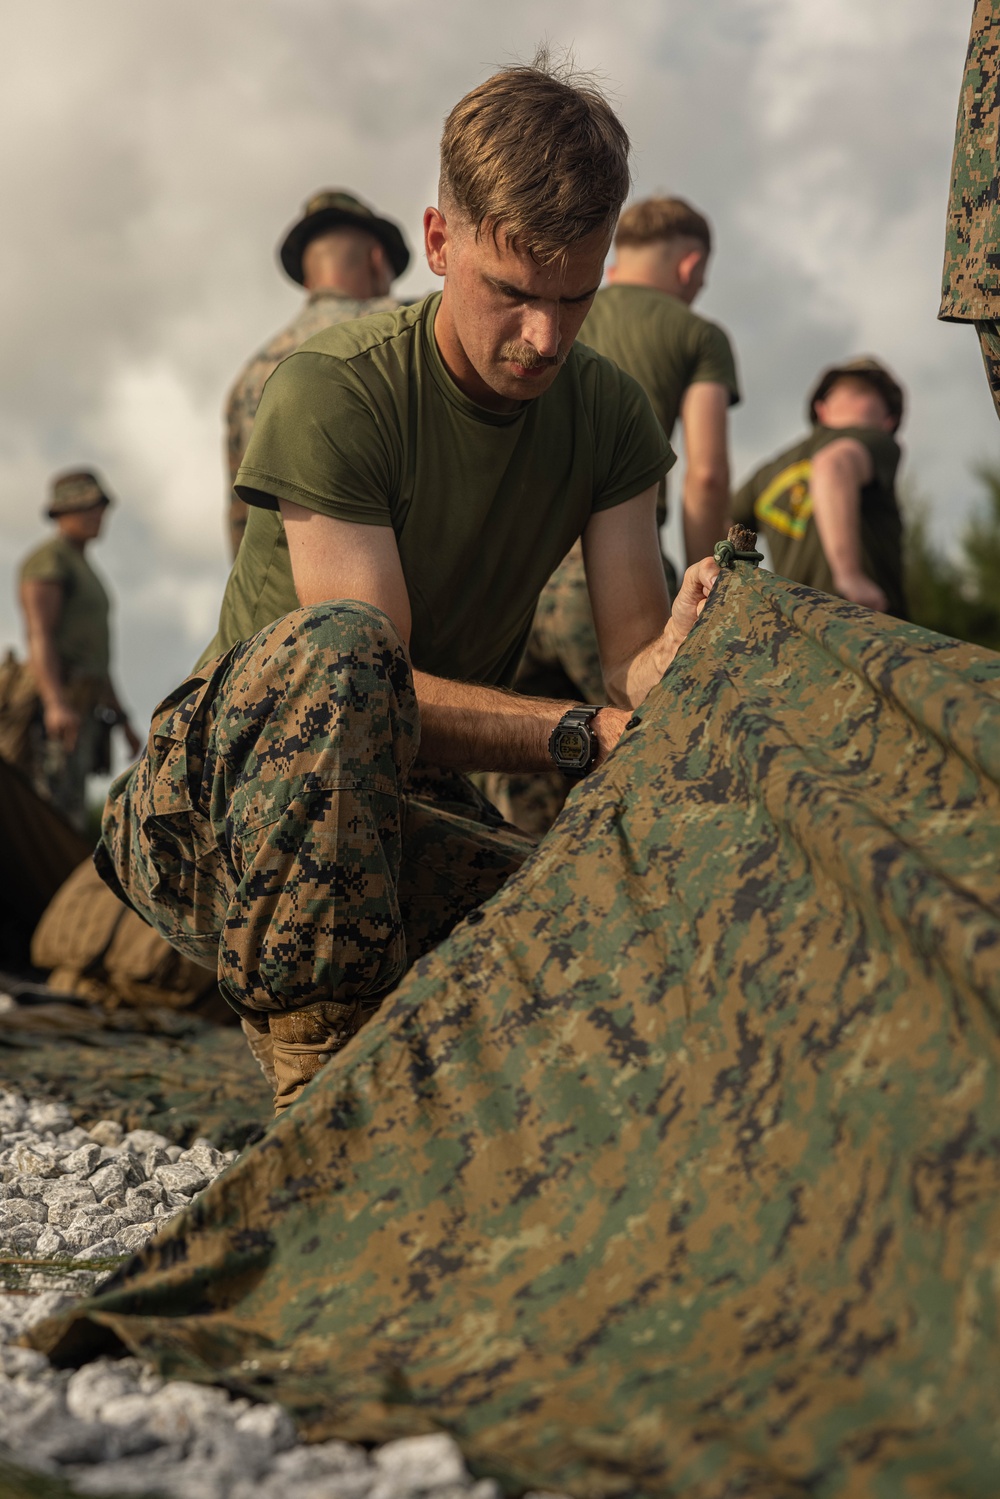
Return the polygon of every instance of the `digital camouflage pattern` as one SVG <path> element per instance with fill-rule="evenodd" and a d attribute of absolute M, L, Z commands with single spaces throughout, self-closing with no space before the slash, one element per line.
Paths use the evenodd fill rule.
<path fill-rule="evenodd" d="M 325 1068 L 294 1106 L 98 1297 L 33 1335 L 60 1362 L 78 1362 L 121 1344 L 168 1372 L 284 1403 L 308 1437 L 371 1440 L 441 1428 L 453 1433 L 477 1472 L 581 1496 L 624 1494 L 703 1499 L 995 1499 L 1000 1461 L 1000 1364 L 996 1248 L 1000 1234 L 1000 866 L 1000 657 L 868 612 L 737 562 L 619 748 L 570 798 L 556 826 L 515 877 L 409 974 L 382 1015 Z"/>
<path fill-rule="evenodd" d="M 940 319 L 975 322 L 991 391 L 1000 416 L 1000 339 L 997 322 L 1000 317 L 1000 210 L 998 206 L 1000 151 L 1000 0 L 975 0 L 964 78 L 960 95 L 946 236 Z"/>
<path fill-rule="evenodd" d="M 400 303 L 392 297 L 365 299 L 350 298 L 330 289 L 319 289 L 312 292 L 295 318 L 254 355 L 237 378 L 228 394 L 225 413 L 227 458 L 229 475 L 228 520 L 232 557 L 236 555 L 246 527 L 248 506 L 231 491 L 249 441 L 264 385 L 275 368 L 311 337 L 336 323 L 360 318 L 372 313 L 396 310 Z"/>
<path fill-rule="evenodd" d="M 419 742 L 418 712 L 409 661 L 388 617 L 364 603 L 340 602 L 294 611 L 208 664 L 154 711 L 146 752 L 109 790 L 97 863 L 101 873 L 174 948 L 218 973 L 220 988 L 233 1009 L 257 1031 L 270 1034 L 281 1105 L 372 1015 L 415 958 L 439 942 L 468 910 L 493 894 L 520 863 L 530 846 L 457 776 L 411 771 Z M 266 1073 L 271 1055 L 254 1045 Z"/>
<path fill-rule="evenodd" d="M 0 1089 L 55 1099 L 68 1105 L 76 1122 L 88 1127 L 100 1119 L 114 1119 L 126 1129 L 150 1128 L 185 1146 L 204 1136 L 221 1149 L 239 1148 L 260 1136 L 272 1114 L 270 1095 L 236 1025 L 224 1025 L 190 1012 L 120 1009 L 109 1015 L 97 1007 L 37 996 L 5 1013 L 0 1038 Z"/>

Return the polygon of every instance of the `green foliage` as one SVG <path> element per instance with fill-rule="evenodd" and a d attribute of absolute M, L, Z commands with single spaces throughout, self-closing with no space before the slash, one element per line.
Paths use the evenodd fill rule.
<path fill-rule="evenodd" d="M 1000 466 L 989 465 L 977 470 L 985 490 L 983 501 L 968 521 L 959 539 L 959 555 L 954 558 L 947 555 L 930 538 L 926 507 L 910 503 L 906 534 L 906 586 L 912 621 L 940 633 L 1000 651 Z"/>

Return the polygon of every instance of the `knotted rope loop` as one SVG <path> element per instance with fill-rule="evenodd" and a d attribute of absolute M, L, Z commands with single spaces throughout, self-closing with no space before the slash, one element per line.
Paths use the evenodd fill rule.
<path fill-rule="evenodd" d="M 729 529 L 728 538 L 717 543 L 714 549 L 714 557 L 720 566 L 731 570 L 736 561 L 747 561 L 755 565 L 763 559 L 763 554 L 756 550 L 756 532 L 739 525 L 735 525 Z"/>

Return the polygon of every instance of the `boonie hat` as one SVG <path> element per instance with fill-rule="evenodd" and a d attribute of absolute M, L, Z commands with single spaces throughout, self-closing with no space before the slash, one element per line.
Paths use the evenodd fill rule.
<path fill-rule="evenodd" d="M 862 356 L 827 368 L 821 375 L 809 398 L 808 410 L 811 423 L 816 424 L 816 404 L 823 400 L 838 379 L 845 376 L 852 376 L 864 379 L 881 394 L 894 421 L 894 425 L 897 429 L 903 417 L 905 397 L 902 386 L 882 363 L 871 356 Z"/>
<path fill-rule="evenodd" d="M 56 475 L 51 482 L 51 496 L 46 514 L 51 518 L 92 508 L 98 505 L 107 506 L 112 502 L 102 483 L 93 471 L 81 469 L 66 472 Z"/>
<path fill-rule="evenodd" d="M 300 285 L 304 283 L 302 264 L 303 253 L 310 240 L 326 230 L 343 225 L 362 228 L 376 237 L 385 249 L 396 276 L 402 275 L 410 260 L 410 252 L 400 228 L 393 221 L 381 217 L 354 195 L 342 189 L 330 189 L 317 192 L 305 202 L 302 215 L 288 230 L 278 251 L 281 263 L 288 275 Z"/>

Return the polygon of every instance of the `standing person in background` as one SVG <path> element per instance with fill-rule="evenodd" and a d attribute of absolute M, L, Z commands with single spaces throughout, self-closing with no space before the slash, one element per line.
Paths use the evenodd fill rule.
<path fill-rule="evenodd" d="M 881 612 L 906 617 L 903 581 L 902 523 L 894 487 L 901 452 L 895 436 L 904 412 L 903 389 L 884 365 L 869 357 L 861 357 L 824 370 L 808 402 L 812 431 L 757 470 L 733 499 L 733 519 L 765 534 L 775 571 L 791 580 Z"/>
<path fill-rule="evenodd" d="M 84 825 L 86 776 L 109 770 L 109 728 L 116 723 L 122 728 L 133 756 L 141 746 L 110 678 L 109 599 L 104 586 L 84 553 L 99 536 L 110 500 L 104 485 L 91 470 L 74 470 L 54 478 L 47 514 L 56 524 L 57 534 L 32 551 L 20 566 L 20 603 L 25 619 L 29 663 L 21 671 L 17 698 L 26 708 L 20 746 L 11 751 L 10 723 L 4 724 L 4 747 L 9 757 L 29 774 L 37 790 L 49 799 L 82 831 Z"/>
<path fill-rule="evenodd" d="M 615 236 L 616 257 L 607 274 L 608 285 L 600 291 L 580 333 L 582 341 L 611 359 L 642 385 L 668 438 L 680 417 L 684 437 L 683 530 L 687 560 L 708 556 L 727 530 L 730 499 L 727 418 L 729 408 L 741 400 L 731 340 L 723 328 L 692 311 L 692 305 L 705 286 L 712 245 L 711 226 L 702 214 L 680 198 L 650 198 L 631 205 L 621 216 Z M 657 512 L 660 525 L 666 520 L 665 486 Z"/>
<path fill-rule="evenodd" d="M 730 493 L 727 420 L 729 407 L 741 399 L 731 341 L 723 328 L 691 311 L 705 283 L 713 236 L 707 219 L 683 199 L 654 197 L 633 204 L 620 217 L 615 236 L 615 259 L 580 332 L 580 340 L 616 363 L 641 384 L 668 438 L 680 417 L 684 436 L 683 527 L 687 560 L 708 556 L 727 530 Z M 516 688 L 529 695 L 574 695 L 596 704 L 607 700 L 579 544 L 558 568 L 542 596 Z M 564 802 L 571 784 L 555 772 L 529 776 L 485 775 L 483 787 L 507 819 L 532 836 L 547 832 Z M 658 493 L 657 520 L 661 527 L 667 518 L 665 482 Z M 678 576 L 670 560 L 663 560 L 672 594 Z"/>
<path fill-rule="evenodd" d="M 235 558 L 246 526 L 248 506 L 231 491 L 250 437 L 264 384 L 277 365 L 313 335 L 336 323 L 394 309 L 400 304 L 388 295 L 393 281 L 405 271 L 411 255 L 398 224 L 380 216 L 352 194 L 343 190 L 322 190 L 305 203 L 302 217 L 289 229 L 278 251 L 282 266 L 290 278 L 310 294 L 297 316 L 253 357 L 235 381 L 227 399 L 226 418 L 229 485 L 228 514 L 231 551 Z"/>
<path fill-rule="evenodd" d="M 938 315 L 941 320 L 975 323 L 988 380 L 995 405 L 1000 416 L 1000 280 L 997 273 L 997 251 L 1000 244 L 1000 208 L 998 204 L 998 133 L 1000 126 L 998 50 L 1000 46 L 1000 0 L 978 0 L 974 8 L 956 129 L 951 195 L 948 214 L 941 305 Z"/>

